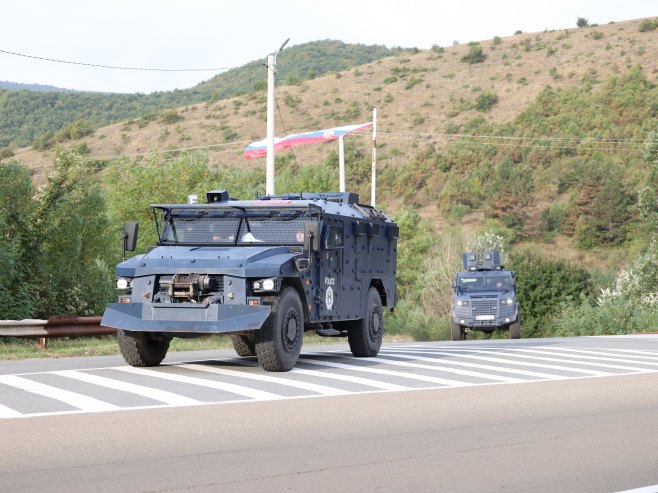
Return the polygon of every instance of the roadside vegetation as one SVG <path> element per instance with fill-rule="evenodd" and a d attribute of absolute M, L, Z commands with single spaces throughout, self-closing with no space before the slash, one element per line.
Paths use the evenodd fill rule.
<path fill-rule="evenodd" d="M 438 140 L 424 135 L 402 151 L 396 145 L 397 134 L 381 123 L 386 142 L 378 150 L 378 204 L 399 223 L 398 275 L 399 305 L 386 322 L 390 336 L 426 340 L 449 339 L 450 286 L 465 250 L 488 245 L 505 252 L 505 266 L 517 273 L 523 337 L 534 337 L 628 333 L 658 330 L 658 91 L 653 74 L 630 62 L 630 55 L 605 78 L 594 67 L 577 79 L 564 65 L 544 60 L 572 49 L 575 30 L 556 35 L 561 43 L 550 46 L 537 34 L 464 45 L 455 63 L 470 74 L 499 62 L 498 67 L 524 64 L 532 53 L 540 53 L 552 83 L 539 86 L 532 101 L 506 120 L 492 117 L 507 100 L 532 84 L 532 71 L 501 74 L 499 80 L 460 83 L 464 96 L 448 98 L 441 108 L 430 92 L 431 65 L 421 66 L 415 53 L 398 58 L 368 97 L 394 109 L 416 131 L 435 124 L 434 116 L 441 113 L 445 127 Z M 208 189 L 227 189 L 234 198 L 247 198 L 264 193 L 264 169 L 223 165 L 206 152 L 174 152 L 98 160 L 89 155 L 80 139 L 95 131 L 95 122 L 72 119 L 31 144 L 56 149 L 48 180 L 37 182 L 28 167 L 13 159 L 14 149 L 6 146 L 0 176 L 0 319 L 42 318 L 54 314 L 98 315 L 114 296 L 113 266 L 120 260 L 123 222 L 140 221 L 139 251 L 144 251 L 156 238 L 148 207 L 149 203 L 182 201 L 189 193 L 204 195 Z M 307 59 L 299 61 L 297 73 L 280 74 L 290 85 L 282 95 L 279 107 L 307 120 L 348 122 L 367 117 L 370 106 L 340 92 L 318 99 L 318 116 L 305 107 L 306 88 L 300 82 L 339 68 L 311 69 Z M 321 191 L 338 189 L 338 155 L 333 149 L 324 156 L 298 160 L 293 152 L 276 156 L 277 191 Z M 263 88 L 256 83 L 253 93 L 229 103 L 207 107 L 206 120 L 219 120 L 216 129 L 229 141 L 244 137 L 244 128 L 230 124 L 229 114 L 259 113 Z M 364 140 L 349 139 L 344 146 L 351 190 L 366 198 L 370 192 L 370 150 Z M 126 141 L 132 128 L 157 122 L 164 137 L 189 138 L 180 125 L 191 120 L 191 110 L 160 109 L 124 123 Z M 609 26 L 601 39 L 584 18 L 579 25 L 588 42 L 606 43 L 615 34 Z M 352 78 L 359 84 L 369 76 L 374 64 L 327 78 Z M 424 55 L 433 63 L 443 63 L 456 52 L 436 46 Z M 405 97 L 426 90 L 417 111 L 405 112 Z M 440 74 L 441 81 L 458 80 L 457 70 Z M 651 36 L 653 24 L 641 23 L 641 36 Z M 383 54 L 376 50 L 366 55 L 373 60 Z M 637 45 L 633 54 L 651 48 Z"/>

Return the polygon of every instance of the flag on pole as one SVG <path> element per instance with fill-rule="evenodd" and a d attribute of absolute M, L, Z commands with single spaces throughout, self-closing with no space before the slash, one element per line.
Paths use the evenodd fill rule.
<path fill-rule="evenodd" d="M 360 124 L 343 126 L 334 128 L 316 131 L 297 134 L 292 134 L 282 138 L 274 138 L 274 152 L 276 152 L 296 146 L 321 142 L 330 141 L 347 134 L 365 129 L 373 125 L 373 121 Z M 244 150 L 245 159 L 251 159 L 267 155 L 267 142 L 265 138 L 264 140 L 254 142 L 248 145 Z"/>

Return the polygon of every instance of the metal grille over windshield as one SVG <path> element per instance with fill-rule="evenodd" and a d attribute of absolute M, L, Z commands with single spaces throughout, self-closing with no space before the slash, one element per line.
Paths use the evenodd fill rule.
<path fill-rule="evenodd" d="M 209 245 L 224 246 L 264 244 L 285 245 L 302 245 L 304 241 L 304 224 L 317 218 L 307 214 L 307 210 L 283 209 L 214 209 L 173 208 L 166 212 L 161 237 L 161 244 Z"/>

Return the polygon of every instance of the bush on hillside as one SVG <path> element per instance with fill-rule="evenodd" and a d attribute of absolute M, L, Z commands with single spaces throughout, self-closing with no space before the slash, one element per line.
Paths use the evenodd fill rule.
<path fill-rule="evenodd" d="M 656 19 L 645 19 L 640 23 L 639 28 L 638 27 L 639 32 L 649 32 L 654 30 L 658 28 L 658 18 L 654 18 Z"/>
<path fill-rule="evenodd" d="M 486 57 L 480 44 L 474 43 L 469 45 L 469 49 L 468 53 L 461 58 L 461 61 L 471 64 L 481 63 L 485 61 Z"/>
<path fill-rule="evenodd" d="M 497 95 L 490 91 L 485 91 L 476 97 L 475 107 L 477 111 L 486 112 L 490 111 L 493 106 L 497 103 L 499 99 Z"/>

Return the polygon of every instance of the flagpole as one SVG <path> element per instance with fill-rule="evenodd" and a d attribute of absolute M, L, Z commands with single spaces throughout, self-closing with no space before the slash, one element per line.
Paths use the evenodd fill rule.
<path fill-rule="evenodd" d="M 372 166 L 371 193 L 371 206 L 375 208 L 376 184 L 376 138 L 377 116 L 377 109 L 373 107 L 373 131 L 372 138 L 373 142 L 372 155 Z"/>
<path fill-rule="evenodd" d="M 345 167 L 344 144 L 344 135 L 340 135 L 338 141 L 339 139 L 339 184 L 340 192 L 346 192 L 345 179 Z"/>

